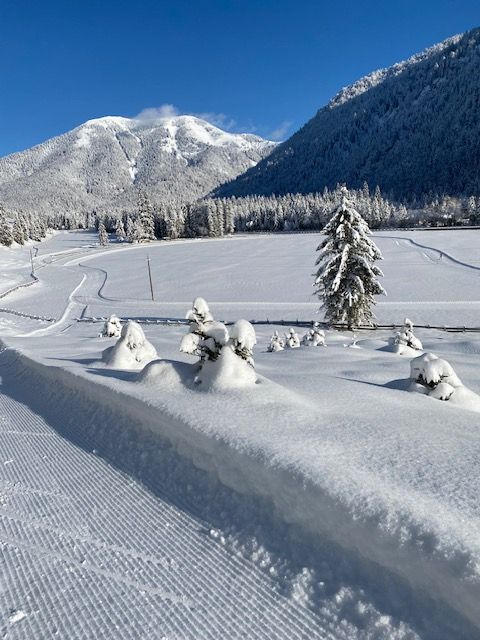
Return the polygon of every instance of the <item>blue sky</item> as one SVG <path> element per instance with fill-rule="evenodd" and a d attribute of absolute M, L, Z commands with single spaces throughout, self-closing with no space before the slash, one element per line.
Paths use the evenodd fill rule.
<path fill-rule="evenodd" d="M 480 0 L 315 0 L 59 0 L 0 0 L 0 155 L 25 148 L 66 131 L 91 118 L 107 115 L 133 116 L 147 108 L 176 111 L 182 113 L 208 114 L 208 118 L 231 131 L 252 131 L 269 138 L 283 139 L 300 127 L 342 87 L 377 68 L 391 65 L 449 36 L 480 25 Z"/>

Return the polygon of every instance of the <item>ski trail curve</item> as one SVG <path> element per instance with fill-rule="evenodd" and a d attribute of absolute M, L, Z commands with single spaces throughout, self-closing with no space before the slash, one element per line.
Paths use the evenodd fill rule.
<path fill-rule="evenodd" d="M 414 240 L 413 239 L 401 236 L 389 236 L 383 235 L 381 236 L 373 234 L 372 237 L 378 239 L 382 239 L 384 238 L 394 240 L 402 240 L 409 243 L 415 247 L 421 249 L 433 251 L 439 253 L 439 259 L 445 258 L 449 261 L 453 263 L 476 271 L 480 271 L 480 266 L 475 265 L 458 259 L 441 249 L 427 245 L 423 245 Z M 436 262 L 424 254 L 422 254 L 430 260 Z"/>

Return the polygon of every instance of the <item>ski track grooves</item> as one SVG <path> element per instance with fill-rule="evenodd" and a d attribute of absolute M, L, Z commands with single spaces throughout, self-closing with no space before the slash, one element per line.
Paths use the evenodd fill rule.
<path fill-rule="evenodd" d="M 456 258 L 444 251 L 428 245 L 423 245 L 412 239 L 402 236 L 371 235 L 374 238 L 381 239 L 385 238 L 393 240 L 401 240 L 409 243 L 415 247 L 422 249 L 438 252 L 440 258 L 444 257 L 453 263 L 472 270 L 480 271 L 480 267 L 460 260 Z M 431 261 L 433 260 L 424 254 L 423 255 Z"/>
<path fill-rule="evenodd" d="M 9 349 L 0 354 L 5 373 L 4 383 L 14 396 L 33 401 L 69 440 L 62 439 L 39 416 L 18 419 L 18 401 L 0 396 L 0 413 L 12 418 L 3 425 L 5 432 L 26 430 L 25 436 L 0 432 L 0 448 L 12 463 L 0 467 L 0 478 L 10 485 L 20 482 L 22 491 L 0 490 L 7 498 L 0 536 L 7 550 L 17 539 L 23 553 L 73 573 L 74 590 L 81 581 L 93 581 L 109 593 L 107 600 L 130 612 L 149 607 L 168 610 L 179 625 L 177 640 L 212 638 L 305 638 L 329 638 L 328 629 L 336 640 L 351 638 L 328 609 L 320 609 L 318 615 L 281 596 L 264 573 L 247 558 L 233 556 L 207 534 L 212 525 L 196 512 L 196 493 L 184 500 L 177 487 L 189 483 L 211 503 L 221 489 L 203 485 L 205 474 L 229 488 L 228 469 L 242 464 L 239 476 L 255 477 L 255 462 L 234 455 L 219 443 L 205 455 L 203 441 L 189 441 L 184 432 L 190 428 L 167 413 L 147 409 L 138 399 L 114 392 L 109 403 L 100 400 L 108 390 L 100 384 L 34 361 Z M 327 520 L 327 538 L 319 527 L 314 547 L 320 549 L 334 541 L 352 523 L 325 495 L 302 485 L 297 496 L 297 480 L 285 476 L 269 469 L 258 490 L 268 497 L 279 485 L 283 497 L 274 503 L 279 514 L 287 507 L 286 522 L 292 522 L 291 506 L 302 500 Z M 400 602 L 430 598 L 422 593 L 425 584 L 409 587 L 391 571 L 388 561 L 380 574 L 399 594 Z M 378 572 L 376 561 L 371 565 L 360 549 L 346 547 L 346 553 L 362 576 Z M 463 640 L 476 638 L 467 623 L 440 598 L 442 612 L 459 630 Z M 417 574 L 419 557 L 412 558 L 397 549 L 393 563 L 403 563 Z M 90 452 L 100 445 L 102 455 L 123 470 L 121 474 Z M 370 539 L 373 532 L 361 525 L 355 540 Z M 131 474 L 154 488 L 156 498 L 131 478 Z M 427 581 L 435 595 L 438 578 L 433 571 Z M 129 637 L 150 639 L 158 636 L 136 633 Z M 149 435 L 154 425 L 162 425 L 161 434 Z M 435 633 L 427 638 L 447 640 L 448 636 Z M 133 591 L 137 599 L 133 604 L 124 598 Z M 427 604 L 435 621 L 437 605 Z M 189 608 L 190 600 L 195 601 L 194 615 Z M 257 499 L 247 493 L 247 504 Z M 36 473 L 45 464 L 47 473 Z M 82 449 L 72 446 L 71 441 L 79 443 Z M 445 585 L 437 595 L 445 595 Z"/>
<path fill-rule="evenodd" d="M 11 463 L 0 465 L 0 542 L 8 578 L 0 594 L 0 610 L 5 621 L 14 610 L 24 612 L 26 616 L 8 627 L 8 637 L 17 639 L 62 637 L 66 639 L 107 638 L 123 639 L 168 637 L 178 639 L 258 638 L 307 639 L 333 637 L 317 616 L 276 593 L 268 579 L 256 566 L 231 554 L 206 534 L 208 524 L 152 494 L 128 476 L 115 470 L 103 460 L 79 448 L 56 433 L 44 419 L 16 400 L 2 393 L 0 388 L 0 451 Z"/>

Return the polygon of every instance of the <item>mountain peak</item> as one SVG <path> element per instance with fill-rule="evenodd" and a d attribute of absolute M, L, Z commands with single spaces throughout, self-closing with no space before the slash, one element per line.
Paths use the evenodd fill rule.
<path fill-rule="evenodd" d="M 0 201 L 12 209 L 39 210 L 58 212 L 64 210 L 127 210 L 136 207 L 139 190 L 146 191 L 153 202 L 192 201 L 207 194 L 221 183 L 232 179 L 253 166 L 274 148 L 276 144 L 252 135 L 227 132 L 210 123 L 195 116 L 181 115 L 152 120 L 117 116 L 106 116 L 89 120 L 72 130 L 25 151 L 0 158 Z"/>

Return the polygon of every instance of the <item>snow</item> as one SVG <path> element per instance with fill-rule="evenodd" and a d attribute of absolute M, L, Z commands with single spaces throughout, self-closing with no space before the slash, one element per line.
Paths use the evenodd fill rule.
<path fill-rule="evenodd" d="M 298 335 L 294 328 L 290 327 L 288 331 L 285 335 L 285 347 L 290 349 L 299 348 L 300 346 L 300 340 Z"/>
<path fill-rule="evenodd" d="M 119 318 L 113 313 L 105 322 L 103 330 L 101 335 L 105 337 L 111 338 L 112 337 L 119 338 L 121 334 L 122 326 Z"/>
<path fill-rule="evenodd" d="M 94 132 L 89 128 L 85 127 L 79 130 L 75 145 L 78 148 L 88 148 L 91 143 L 91 134 Z"/>
<path fill-rule="evenodd" d="M 108 348 L 103 351 L 102 358 L 106 366 L 117 369 L 137 369 L 142 368 L 149 362 L 157 357 L 157 353 L 154 346 L 147 340 L 143 331 L 140 325 L 133 321 L 128 321 L 122 328 L 120 336 L 114 346 Z"/>
<path fill-rule="evenodd" d="M 443 401 L 452 400 L 452 404 L 457 405 L 469 410 L 480 412 L 480 396 L 468 389 L 466 389 L 448 361 L 438 358 L 434 353 L 423 353 L 425 354 L 412 359 L 410 363 L 410 377 L 413 382 L 411 385 L 410 390 L 418 392 Z"/>
<path fill-rule="evenodd" d="M 88 593 L 102 594 L 101 615 L 90 622 L 84 605 L 76 616 L 100 638 L 119 624 L 118 638 L 137 637 L 144 610 L 150 625 L 163 633 L 188 638 L 234 637 L 239 628 L 245 637 L 473 639 L 478 637 L 480 584 L 479 422 L 474 406 L 480 390 L 480 334 L 418 328 L 424 322 L 474 326 L 478 323 L 478 231 L 462 232 L 390 232 L 373 236 L 383 255 L 384 284 L 392 304 L 375 306 L 376 316 L 400 326 L 407 310 L 425 350 L 448 362 L 453 371 L 424 357 L 422 366 L 441 397 L 449 394 L 441 375 L 446 373 L 454 394 L 445 402 L 409 392 L 409 360 L 387 350 L 392 330 L 357 332 L 352 350 L 352 333 L 326 332 L 327 349 L 299 348 L 267 353 L 271 332 L 283 334 L 299 315 L 309 328 L 319 303 L 311 298 L 317 235 L 259 236 L 102 249 L 82 248 L 78 254 L 60 254 L 62 244 L 84 236 L 65 233 L 43 245 L 42 254 L 56 258 L 39 272 L 41 283 L 5 299 L 12 308 L 51 312 L 58 320 L 38 332 L 39 322 L 0 314 L 2 338 L 10 347 L 2 353 L 2 415 L 10 416 L 0 429 L 5 440 L 2 478 L 48 491 L 10 508 L 43 522 L 47 529 L 29 525 L 29 548 L 39 549 L 32 564 L 24 547 L 19 555 L 10 550 L 22 541 L 19 529 L 10 530 L 7 563 L 13 576 L 6 601 L 0 594 L 1 611 L 24 610 L 31 637 L 46 637 L 41 614 L 31 616 L 35 606 L 59 625 L 54 598 L 65 601 L 62 588 L 84 603 Z M 225 321 L 269 318 L 272 324 L 256 325 L 255 370 L 235 354 L 228 341 L 216 362 L 204 363 L 202 384 L 193 383 L 198 369 L 191 356 L 177 351 L 188 324 L 147 324 L 145 319 L 183 318 L 198 292 L 205 296 L 209 314 Z M 99 363 L 106 339 L 97 337 L 103 323 L 75 322 L 79 316 L 105 318 L 113 313 L 141 324 L 146 338 L 162 356 L 140 369 L 110 369 Z M 168 513 L 192 543 L 187 559 L 156 513 Z M 23 574 L 47 593 L 45 604 L 28 607 L 21 600 Z M 86 522 L 90 528 L 77 543 L 88 565 L 79 565 L 69 537 L 59 538 L 58 528 L 71 532 Z M 158 301 L 151 303 L 145 273 L 145 251 L 150 254 Z M 254 337 L 243 322 L 238 329 L 228 324 L 229 339 Z M 167 557 L 182 568 L 169 573 L 162 563 L 162 549 Z M 48 507 L 60 485 L 60 502 L 75 507 Z M 172 610 L 183 594 L 194 606 Z M 231 369 L 240 365 L 251 376 L 248 381 Z M 19 435 L 20 414 L 29 435 Z M 452 257 L 437 259 L 436 246 Z M 121 621 L 121 610 L 131 613 L 129 622 Z M 162 606 L 172 607 L 160 623 Z M 136 480 L 158 489 L 152 494 Z M 69 626 L 70 638 L 83 637 Z M 44 587 L 55 576 L 50 591 Z"/>
<path fill-rule="evenodd" d="M 239 319 L 234 325 L 230 331 L 230 336 L 235 342 L 238 347 L 242 349 L 252 350 L 256 344 L 256 335 L 253 326 L 247 321 L 243 319 Z"/>

